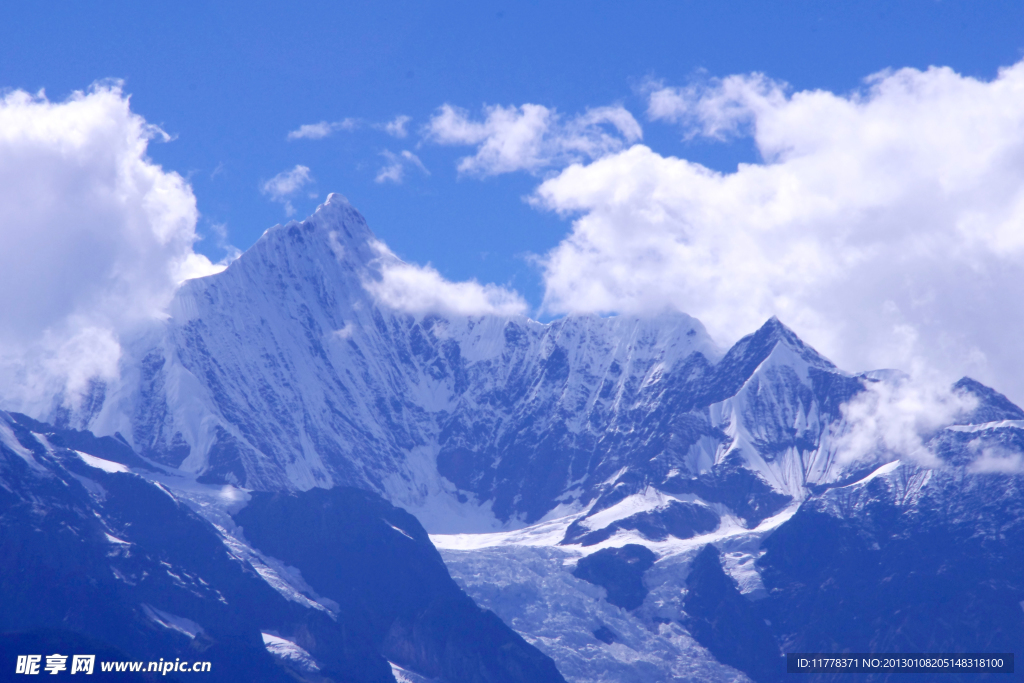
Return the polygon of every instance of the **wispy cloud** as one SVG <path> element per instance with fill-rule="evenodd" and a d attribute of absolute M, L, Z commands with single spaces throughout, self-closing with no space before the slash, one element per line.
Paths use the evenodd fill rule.
<path fill-rule="evenodd" d="M 884 461 L 898 458 L 927 467 L 939 467 L 944 463 L 927 445 L 928 440 L 940 429 L 971 413 L 977 406 L 977 398 L 969 392 L 956 390 L 939 378 L 920 370 L 916 377 L 892 375 L 883 380 L 868 382 L 867 388 L 841 407 L 844 419 L 842 423 L 843 432 L 837 436 L 835 441 L 837 460 L 844 465 L 867 462 Z"/>
<path fill-rule="evenodd" d="M 997 446 L 977 448 L 977 456 L 968 467 L 969 472 L 979 473 L 1024 474 L 1024 454 Z"/>
<path fill-rule="evenodd" d="M 350 132 L 362 128 L 368 128 L 384 132 L 391 136 L 398 138 L 404 138 L 408 136 L 407 126 L 412 119 L 406 115 L 398 115 L 393 120 L 382 122 L 375 122 L 354 118 L 345 118 L 334 122 L 325 121 L 309 124 L 305 124 L 287 134 L 288 141 L 301 139 L 314 140 L 324 139 L 340 131 Z"/>
<path fill-rule="evenodd" d="M 406 166 L 414 166 L 428 176 L 429 172 L 420 159 L 410 151 L 404 150 L 397 154 L 385 149 L 381 154 L 388 161 L 379 171 L 375 179 L 377 183 L 390 182 L 400 184 L 404 179 Z"/>
<path fill-rule="evenodd" d="M 226 223 L 211 223 L 210 228 L 216 237 L 216 241 L 218 248 L 223 249 L 226 254 L 220 263 L 226 266 L 241 256 L 242 252 L 239 248 L 230 243 L 228 233 L 228 229 Z"/>
<path fill-rule="evenodd" d="M 351 131 L 356 129 L 360 124 L 357 119 L 347 118 L 342 120 L 332 122 L 322 121 L 318 123 L 309 124 L 305 124 L 287 134 L 287 140 L 308 139 L 313 140 L 322 139 L 327 137 L 338 131 Z"/>
<path fill-rule="evenodd" d="M 773 108 L 778 108 L 786 105 L 788 88 L 786 84 L 767 78 L 764 74 L 754 73 L 696 82 L 684 87 L 666 87 L 662 84 L 650 81 L 644 89 L 648 92 L 648 117 L 653 120 L 660 120 L 679 124 L 684 132 L 684 138 L 689 139 L 700 136 L 723 140 L 730 137 L 753 132 L 750 127 Z"/>
<path fill-rule="evenodd" d="M 302 165 L 297 165 L 293 168 L 279 173 L 260 185 L 261 192 L 272 200 L 283 204 L 287 216 L 295 215 L 295 210 L 289 199 L 301 191 L 304 187 L 313 181 L 310 169 Z"/>
<path fill-rule="evenodd" d="M 445 103 L 424 129 L 426 139 L 437 144 L 476 146 L 476 154 L 460 159 L 458 168 L 461 173 L 485 176 L 520 171 L 534 172 L 545 168 L 599 158 L 618 151 L 642 138 L 642 129 L 633 116 L 619 105 L 592 109 L 568 120 L 555 110 L 536 104 L 509 107 L 493 106 L 485 107 L 483 120 L 474 120 L 467 111 Z"/>
<path fill-rule="evenodd" d="M 404 138 L 408 136 L 407 125 L 411 120 L 411 117 L 404 115 L 399 115 L 394 119 L 379 126 L 387 133 L 392 136 L 398 138 Z"/>

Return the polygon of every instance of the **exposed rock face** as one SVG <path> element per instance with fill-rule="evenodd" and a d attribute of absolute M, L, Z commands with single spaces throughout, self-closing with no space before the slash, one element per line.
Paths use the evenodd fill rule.
<path fill-rule="evenodd" d="M 712 545 L 707 545 L 696 557 L 691 566 L 687 584 L 688 591 L 684 604 L 688 618 L 686 624 L 695 639 L 710 650 L 718 660 L 742 671 L 759 683 L 771 683 L 783 680 L 784 662 L 778 645 L 757 604 L 750 601 L 741 594 L 734 580 L 723 571 L 719 557 L 719 551 Z"/>
<path fill-rule="evenodd" d="M 84 636 L 124 655 L 123 659 L 153 661 L 163 658 L 210 661 L 219 681 L 285 681 L 291 679 L 264 648 L 260 630 L 311 633 L 322 645 L 317 651 L 325 669 L 344 672 L 356 681 L 392 681 L 387 663 L 364 637 L 339 627 L 325 612 L 301 606 L 278 594 L 251 565 L 240 563 L 229 551 L 214 527 L 165 491 L 113 461 L 53 446 L 45 436 L 38 436 L 6 414 L 0 413 L 0 590 L 0 631 L 29 633 L 42 644 L 71 646 Z M 33 421 L 32 430 L 46 427 Z"/>
<path fill-rule="evenodd" d="M 367 615 L 367 634 L 388 659 L 414 671 L 454 683 L 526 682 L 553 683 L 564 682 L 551 659 L 532 647 L 491 612 L 479 608 L 452 580 L 440 556 L 416 518 L 367 491 L 341 487 L 328 490 L 315 489 L 302 493 L 258 494 L 234 517 L 255 547 L 301 570 L 305 579 L 319 594 L 338 602 L 343 612 Z"/>
<path fill-rule="evenodd" d="M 132 471 L 143 460 L 120 441 L 62 429 L 22 417 L 0 413 L 0 616 L 0 651 L 29 646 L 52 652 L 89 652 L 109 661 L 208 660 L 217 681 L 394 681 L 388 658 L 413 671 L 452 683 L 562 682 L 554 663 L 506 626 L 495 614 L 482 610 L 453 582 L 436 550 L 416 519 L 370 492 L 341 488 L 296 494 L 258 495 L 235 514 L 257 547 L 246 546 L 240 529 L 233 534 L 193 511 L 185 502 L 206 506 L 227 494 L 240 496 L 233 508 L 246 504 L 241 493 L 165 477 L 169 484 L 193 495 L 184 497 L 147 477 L 161 478 L 154 470 Z M 287 584 L 289 579 L 305 590 L 305 595 Z"/>
<path fill-rule="evenodd" d="M 605 548 L 583 558 L 579 561 L 573 575 L 588 582 L 605 588 L 608 602 L 629 610 L 635 609 L 641 605 L 648 592 L 643 583 L 643 575 L 654 563 L 656 555 L 646 547 L 635 544 L 630 544 L 616 548 Z"/>
<path fill-rule="evenodd" d="M 927 470 L 901 464 L 859 485 L 834 489 L 810 501 L 763 543 L 767 553 L 757 562 L 769 594 L 762 607 L 778 639 L 789 652 L 1013 652 L 1024 639 L 1024 575 L 1024 492 L 1021 475 L 969 473 L 962 468 Z M 948 674 L 942 680 L 997 680 L 1005 674 Z M 864 675 L 865 680 L 896 680 L 882 675 Z M 820 676 L 821 680 L 846 680 L 841 676 Z"/>

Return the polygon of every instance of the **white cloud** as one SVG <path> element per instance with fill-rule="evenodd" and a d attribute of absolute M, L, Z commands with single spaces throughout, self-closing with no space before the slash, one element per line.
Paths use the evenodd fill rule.
<path fill-rule="evenodd" d="M 404 115 L 400 115 L 391 121 L 382 125 L 383 130 L 394 137 L 399 138 L 404 138 L 408 136 L 407 125 L 411 120 L 411 117 Z"/>
<path fill-rule="evenodd" d="M 375 265 L 378 270 L 378 277 L 364 282 L 364 287 L 380 304 L 412 314 L 438 313 L 448 315 L 486 315 L 515 316 L 524 315 L 527 310 L 526 303 L 516 292 L 491 284 L 482 285 L 475 281 L 455 282 L 448 281 L 435 269 L 429 265 L 420 266 L 403 262 L 394 255 L 383 242 L 376 241 L 371 244 L 378 255 Z"/>
<path fill-rule="evenodd" d="M 381 154 L 388 162 L 379 171 L 374 181 L 378 183 L 391 182 L 399 184 L 404 180 L 405 168 L 410 165 L 414 166 L 428 176 L 429 172 L 418 156 L 407 150 L 403 150 L 400 154 L 396 154 L 388 150 L 384 150 Z"/>
<path fill-rule="evenodd" d="M 0 391 L 4 407 L 33 411 L 62 391 L 72 404 L 94 379 L 109 379 L 116 375 L 122 335 L 162 316 L 178 284 L 187 277 L 209 274 L 223 269 L 192 250 L 198 213 L 192 189 L 180 175 L 163 170 L 146 156 L 147 144 L 154 138 L 168 139 L 167 135 L 130 110 L 129 101 L 116 82 L 95 85 L 88 93 L 76 92 L 64 102 L 51 102 L 40 92 L 9 91 L 0 98 L 0 289 Z"/>
<path fill-rule="evenodd" d="M 1024 454 L 997 447 L 986 447 L 980 449 L 980 453 L 971 463 L 968 467 L 968 471 L 975 473 L 989 473 L 1020 474 L 1024 473 Z"/>
<path fill-rule="evenodd" d="M 346 322 L 341 328 L 333 331 L 332 334 L 338 341 L 343 341 L 351 338 L 355 330 L 354 326 Z"/>
<path fill-rule="evenodd" d="M 287 216 L 295 215 L 295 210 L 289 199 L 298 193 L 307 185 L 313 181 L 310 169 L 302 165 L 297 165 L 292 169 L 279 173 L 269 180 L 262 183 L 260 187 L 262 193 L 272 200 L 283 204 Z"/>
<path fill-rule="evenodd" d="M 222 262 L 227 265 L 238 259 L 242 253 L 240 249 L 229 242 L 227 225 L 223 223 L 212 223 L 211 228 L 217 239 L 217 246 L 225 251 L 225 256 Z"/>
<path fill-rule="evenodd" d="M 766 113 L 768 108 L 784 106 L 786 100 L 785 85 L 771 80 L 762 74 L 757 73 L 749 75 L 735 75 L 702 83 L 696 83 L 683 88 L 653 87 L 649 94 L 647 115 L 653 120 L 663 120 L 681 124 L 686 138 L 692 138 L 700 135 L 721 140 L 749 132 L 748 128 L 756 121 L 758 113 Z"/>
<path fill-rule="evenodd" d="M 865 390 L 841 407 L 844 418 L 843 431 L 836 439 L 837 462 L 846 465 L 856 462 L 884 461 L 899 458 L 927 467 L 940 467 L 944 462 L 926 446 L 926 442 L 936 431 L 953 423 L 956 419 L 967 415 L 977 407 L 977 398 L 967 392 L 954 391 L 938 377 L 918 374 L 914 380 L 909 377 L 891 377 L 883 381 L 869 382 Z"/>
<path fill-rule="evenodd" d="M 1024 158 L 1024 73 L 1023 62 L 1002 71 L 990 82 L 963 77 L 946 68 L 907 69 L 872 76 L 861 91 L 843 96 L 820 90 L 793 93 L 759 75 L 730 77 L 700 88 L 658 89 L 650 95 L 650 116 L 680 123 L 684 134 L 720 137 L 749 133 L 765 161 L 722 174 L 682 159 L 665 157 L 639 145 L 584 165 L 574 164 L 538 187 L 533 202 L 575 218 L 571 234 L 543 259 L 546 312 L 637 312 L 676 308 L 698 317 L 721 342 L 732 341 L 775 314 L 845 368 L 856 370 L 878 367 L 906 367 L 919 358 L 955 377 L 969 373 L 1022 401 L 1024 392 L 1018 340 L 1024 337 Z M 449 111 L 441 112 L 450 138 L 485 140 L 485 127 Z"/>
<path fill-rule="evenodd" d="M 349 131 L 355 130 L 359 126 L 359 122 L 355 119 L 347 118 L 342 120 L 333 122 L 322 121 L 318 123 L 310 124 L 305 124 L 287 134 L 287 140 L 306 139 L 315 140 L 325 138 L 340 130 Z"/>
<path fill-rule="evenodd" d="M 379 123 L 375 123 L 353 118 L 347 118 L 333 122 L 323 121 L 311 124 L 305 124 L 287 134 L 288 141 L 301 139 L 318 140 L 328 137 L 339 131 L 346 131 L 350 132 L 365 127 L 383 131 L 396 138 L 405 138 L 408 134 L 407 126 L 412 118 L 406 115 L 399 115 L 390 121 Z"/>
<path fill-rule="evenodd" d="M 461 159 L 457 168 L 462 173 L 486 176 L 523 170 L 533 172 L 556 165 L 564 165 L 586 159 L 595 159 L 620 150 L 626 145 L 642 138 L 642 129 L 631 114 L 620 106 L 594 108 L 567 121 L 554 110 L 537 104 L 525 104 L 520 107 L 489 106 L 484 109 L 485 117 L 482 121 L 472 120 L 465 110 L 444 104 L 430 121 L 425 130 L 427 139 L 438 144 L 477 146 L 476 154 Z"/>

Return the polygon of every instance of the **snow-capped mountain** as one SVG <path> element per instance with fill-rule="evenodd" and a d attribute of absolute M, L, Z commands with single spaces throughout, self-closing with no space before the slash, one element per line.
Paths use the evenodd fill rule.
<path fill-rule="evenodd" d="M 380 247 L 363 219 L 340 195 L 332 195 L 308 221 L 274 227 L 223 273 L 184 284 L 173 303 L 171 318 L 159 329 L 128 342 L 121 381 L 101 388 L 78 414 L 44 416 L 102 434 L 119 433 L 144 456 L 213 481 L 262 490 L 301 490 L 345 484 L 371 489 L 419 514 L 431 530 L 468 531 L 531 523 L 559 511 L 580 511 L 600 499 L 599 507 L 647 487 L 714 500 L 754 523 L 804 493 L 806 484 L 825 482 L 838 475 L 828 444 L 828 428 L 838 417 L 838 406 L 861 387 L 862 380 L 839 371 L 775 319 L 723 355 L 697 320 L 676 312 L 648 318 L 580 316 L 543 324 L 524 318 L 409 315 L 378 304 L 368 290 L 392 256 Z"/>
<path fill-rule="evenodd" d="M 184 284 L 165 323 L 127 341 L 119 381 L 99 386 L 75 412 L 60 408 L 38 418 L 112 437 L 147 469 L 175 479 L 166 486 L 216 526 L 223 542 L 243 547 L 262 539 L 260 563 L 299 566 L 307 595 L 338 593 L 341 557 L 329 552 L 323 524 L 289 508 L 290 495 L 310 501 L 344 486 L 374 492 L 420 519 L 456 582 L 482 607 L 492 610 L 573 681 L 776 681 L 783 651 L 920 651 L 1008 648 L 1024 633 L 1024 585 L 1018 580 L 1024 411 L 993 390 L 965 377 L 953 388 L 970 408 L 919 436 L 933 460 L 928 469 L 880 448 L 857 460 L 843 455 L 852 426 L 845 407 L 873 387 L 898 385 L 899 373 L 880 371 L 856 375 L 840 370 L 775 318 L 728 349 L 719 349 L 697 320 L 678 312 L 643 318 L 578 316 L 543 324 L 526 318 L 401 312 L 372 294 L 393 259 L 349 202 L 334 194 L 307 220 L 273 228 L 223 273 Z M 395 646 L 412 670 L 395 676 L 447 675 L 437 656 Z M 285 519 L 293 519 L 296 537 L 315 527 L 320 541 L 300 550 L 290 546 Z M 377 644 L 416 633 L 416 626 L 389 614 L 396 633 L 374 631 Z M 297 663 L 316 656 L 270 639 L 266 651 Z M 231 509 L 208 491 L 245 490 L 249 504 Z M 344 515 L 327 525 L 343 538 Z M 990 624 L 991 637 L 976 636 L 981 623 Z M 288 586 L 287 571 L 269 585 Z"/>

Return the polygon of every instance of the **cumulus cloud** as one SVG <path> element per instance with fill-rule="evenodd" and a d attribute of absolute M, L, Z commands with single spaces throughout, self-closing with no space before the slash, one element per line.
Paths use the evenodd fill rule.
<path fill-rule="evenodd" d="M 867 388 L 841 407 L 843 416 L 842 431 L 835 440 L 837 461 L 844 465 L 860 462 L 885 461 L 898 458 L 927 467 L 939 467 L 944 463 L 927 445 L 927 441 L 940 429 L 971 413 L 977 406 L 977 398 L 968 392 L 953 390 L 939 378 L 919 368 L 920 374 L 915 378 L 891 375 L 883 380 L 868 382 Z"/>
<path fill-rule="evenodd" d="M 146 155 L 148 142 L 169 137 L 130 110 L 129 100 L 117 82 L 107 82 L 71 95 L 65 102 L 50 102 L 42 92 L 33 95 L 19 90 L 6 92 L 0 102 L 0 289 L 0 393 L 5 407 L 39 413 L 39 403 L 61 393 L 73 405 L 95 380 L 107 380 L 117 375 L 121 336 L 161 317 L 181 280 L 224 269 L 193 251 L 198 213 L 192 189 L 182 177 L 153 163 Z"/>
<path fill-rule="evenodd" d="M 338 131 L 350 131 L 354 130 L 359 126 L 359 122 L 355 119 L 347 118 L 342 120 L 333 122 L 321 121 L 317 123 L 301 125 L 298 129 L 289 132 L 287 135 L 287 140 L 307 139 L 314 140 L 326 138 Z"/>
<path fill-rule="evenodd" d="M 642 129 L 633 116 L 620 105 L 596 108 L 567 120 L 555 110 L 536 104 L 525 104 L 520 107 L 489 106 L 484 108 L 484 120 L 473 120 L 467 111 L 445 104 L 430 121 L 425 130 L 427 140 L 438 144 L 476 146 L 476 154 L 460 159 L 458 166 L 460 173 L 488 176 L 517 171 L 535 172 L 542 169 L 588 159 L 595 159 L 617 151 L 642 138 Z"/>
<path fill-rule="evenodd" d="M 475 281 L 453 282 L 447 280 L 431 265 L 420 266 L 404 262 L 397 258 L 383 242 L 375 241 L 371 245 L 378 254 L 375 265 L 378 270 L 378 277 L 364 282 L 364 287 L 380 304 L 412 314 L 438 313 L 445 315 L 486 315 L 515 316 L 524 315 L 527 310 L 526 303 L 516 292 L 491 284 L 482 285 Z"/>
<path fill-rule="evenodd" d="M 721 342 L 732 341 L 775 314 L 845 368 L 905 367 L 918 358 L 955 376 L 969 373 L 1022 401 L 1024 394 L 1018 339 L 1024 337 L 1024 316 L 1018 315 L 1024 294 L 1024 96 L 1024 62 L 987 81 L 962 76 L 947 68 L 905 69 L 871 76 L 857 93 L 839 94 L 821 90 L 796 92 L 761 75 L 735 76 L 689 88 L 658 88 L 649 94 L 649 116 L 678 124 L 684 137 L 751 135 L 763 161 L 723 173 L 637 145 L 586 164 L 574 164 L 538 186 L 534 204 L 575 218 L 571 233 L 542 260 L 546 289 L 544 307 L 548 313 L 650 311 L 673 307 L 698 317 Z M 439 116 L 450 139 L 487 140 L 490 128 L 447 109 Z M 483 163 L 485 141 L 478 156 L 465 161 L 467 170 Z M 510 117 L 518 122 L 528 116 L 525 110 Z M 527 152 L 508 158 L 537 158 Z"/>
<path fill-rule="evenodd" d="M 295 208 L 291 203 L 290 198 L 302 191 L 304 187 L 313 181 L 310 169 L 302 165 L 297 165 L 292 169 L 281 172 L 260 185 L 261 192 L 272 200 L 283 204 L 287 217 L 295 214 Z"/>
<path fill-rule="evenodd" d="M 374 180 L 378 183 L 391 182 L 399 184 L 404 180 L 406 166 L 414 166 L 427 175 L 430 174 L 420 159 L 410 151 L 404 149 L 401 153 L 397 154 L 385 149 L 381 154 L 388 161 L 379 171 Z"/>

